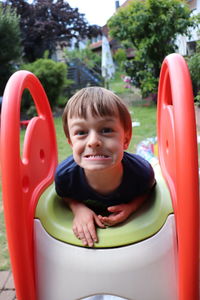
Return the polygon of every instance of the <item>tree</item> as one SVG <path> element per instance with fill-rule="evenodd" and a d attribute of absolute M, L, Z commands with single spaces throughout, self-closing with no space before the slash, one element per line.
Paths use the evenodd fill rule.
<path fill-rule="evenodd" d="M 90 38 L 99 34 L 100 30 L 98 26 L 94 25 L 92 26 L 88 24 L 84 17 L 84 14 L 79 13 L 78 8 L 71 8 L 69 4 L 63 0 L 34 0 L 33 3 L 28 3 L 24 0 L 5 0 L 4 5 L 9 5 L 13 8 L 15 8 L 20 18 L 20 26 L 22 34 L 22 38 L 24 47 L 25 58 L 30 62 L 42 57 L 45 51 L 48 50 L 50 55 L 55 51 L 57 42 L 64 46 L 69 45 L 73 37 L 79 40 L 86 37 Z"/>
<path fill-rule="evenodd" d="M 124 63 L 126 60 L 126 53 L 125 49 L 121 48 L 119 48 L 119 50 L 118 48 L 114 54 L 114 59 L 117 64 L 118 67 L 120 71 L 124 70 Z"/>
<path fill-rule="evenodd" d="M 12 73 L 14 68 L 15 63 L 17 63 L 21 55 L 22 48 L 21 47 L 20 32 L 19 23 L 19 19 L 14 11 L 9 8 L 3 8 L 0 2 L 0 95 L 2 95 L 7 81 Z"/>
<path fill-rule="evenodd" d="M 162 62 L 166 55 L 176 51 L 176 46 L 175 41 L 178 34 L 183 34 L 187 35 L 189 32 L 189 27 L 194 26 L 194 22 L 190 17 L 190 9 L 184 0 L 148 0 L 144 1 L 136 0 L 131 2 L 128 6 L 119 9 L 117 13 L 109 20 L 108 24 L 111 36 L 121 41 L 130 41 L 135 49 L 135 56 L 133 60 L 127 64 L 127 69 L 129 73 L 134 79 L 137 85 L 141 87 L 144 96 L 151 92 L 156 92 L 157 82 L 159 75 Z"/>

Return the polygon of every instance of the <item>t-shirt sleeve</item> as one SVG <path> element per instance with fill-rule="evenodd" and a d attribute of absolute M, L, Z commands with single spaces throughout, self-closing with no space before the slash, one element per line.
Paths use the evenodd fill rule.
<path fill-rule="evenodd" d="M 141 169 L 140 172 L 140 177 L 139 175 L 140 180 L 139 184 L 140 186 L 141 192 L 147 193 L 149 191 L 154 187 L 156 183 L 154 171 L 150 163 L 146 160 L 138 155 L 138 157 L 137 157 L 139 161 Z"/>
<path fill-rule="evenodd" d="M 130 193 L 131 197 L 129 195 L 129 198 L 136 197 L 143 195 L 149 192 L 155 184 L 155 180 L 154 171 L 150 163 L 142 157 L 138 155 L 129 153 L 125 153 L 125 158 L 127 170 L 128 170 L 126 178 L 126 182 L 127 189 Z"/>
<path fill-rule="evenodd" d="M 63 184 L 62 186 L 61 181 L 62 181 L 58 173 L 56 173 L 55 176 L 55 188 L 56 192 L 58 195 L 58 196 L 62 197 L 66 197 L 65 193 L 63 189 Z"/>
<path fill-rule="evenodd" d="M 61 197 L 70 197 L 71 195 L 71 187 L 72 177 L 71 179 L 73 172 L 72 173 L 74 161 L 71 156 L 70 157 L 60 163 L 57 168 L 55 174 L 55 189 L 57 194 Z"/>
<path fill-rule="evenodd" d="M 57 194 L 61 197 L 66 197 L 66 187 L 63 181 L 64 181 L 62 175 L 60 174 L 59 165 L 58 167 L 55 174 L 55 189 Z"/>

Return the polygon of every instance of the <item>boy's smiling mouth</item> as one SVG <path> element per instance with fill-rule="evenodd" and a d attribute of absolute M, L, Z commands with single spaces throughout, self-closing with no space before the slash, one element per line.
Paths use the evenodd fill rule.
<path fill-rule="evenodd" d="M 110 157 L 110 156 L 102 154 L 87 154 L 89 155 L 85 155 L 84 158 L 87 159 L 98 159 L 96 160 L 101 159 L 109 159 Z"/>

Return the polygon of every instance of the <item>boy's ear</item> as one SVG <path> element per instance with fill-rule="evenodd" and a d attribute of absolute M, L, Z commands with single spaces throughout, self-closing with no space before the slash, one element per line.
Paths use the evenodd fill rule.
<path fill-rule="evenodd" d="M 126 132 L 124 139 L 124 150 L 127 150 L 129 146 L 131 138 L 131 134 L 127 133 Z"/>
<path fill-rule="evenodd" d="M 72 144 L 70 138 L 68 136 L 67 140 L 69 145 L 72 147 Z"/>

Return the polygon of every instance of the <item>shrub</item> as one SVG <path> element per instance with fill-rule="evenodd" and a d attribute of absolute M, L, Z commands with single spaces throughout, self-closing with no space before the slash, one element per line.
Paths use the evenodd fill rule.
<path fill-rule="evenodd" d="M 141 61 L 134 59 L 131 60 L 126 62 L 125 66 L 126 72 L 130 77 L 131 75 L 133 85 L 141 89 L 142 97 L 147 97 L 152 94 L 157 94 L 158 82 L 158 78 L 155 78 L 157 77 L 153 75 L 152 65 L 150 63 L 147 69 L 145 66 Z"/>
<path fill-rule="evenodd" d="M 114 59 L 117 63 L 120 69 L 122 70 L 126 69 L 125 68 L 124 64 L 127 58 L 126 52 L 125 49 L 121 48 L 117 49 L 117 50 L 114 55 Z"/>
<path fill-rule="evenodd" d="M 150 71 L 143 70 L 145 71 L 141 71 L 141 75 L 142 79 L 141 78 L 140 86 L 141 92 L 143 97 L 148 97 L 148 96 L 153 94 L 157 94 L 158 83 L 158 79 L 154 77 Z"/>
<path fill-rule="evenodd" d="M 198 41 L 196 51 L 196 53 L 188 58 L 187 57 L 187 61 L 191 77 L 193 86 L 193 91 L 195 96 L 197 96 L 198 93 L 199 95 L 200 89 L 200 75 L 199 77 L 200 71 L 200 44 Z"/>
<path fill-rule="evenodd" d="M 24 69 L 29 71 L 36 75 L 41 82 L 44 88 L 52 108 L 56 105 L 57 101 L 63 90 L 69 83 L 66 78 L 67 76 L 67 68 L 66 64 L 58 62 L 56 62 L 50 59 L 39 59 L 34 62 L 28 64 L 24 64 L 21 69 Z"/>

